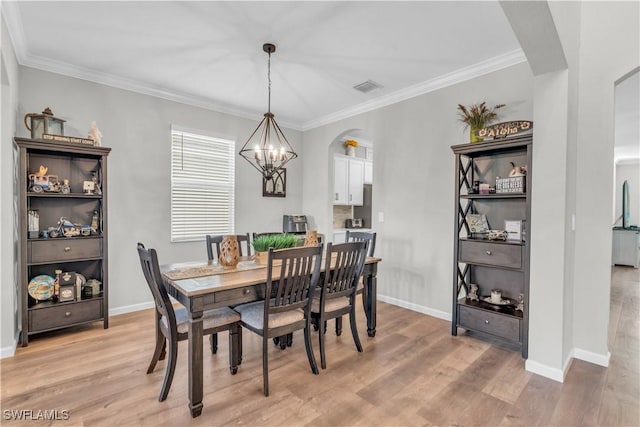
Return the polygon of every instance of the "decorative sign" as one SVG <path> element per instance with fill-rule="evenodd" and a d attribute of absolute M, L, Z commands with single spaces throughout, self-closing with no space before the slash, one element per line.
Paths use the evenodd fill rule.
<path fill-rule="evenodd" d="M 493 138 L 495 139 L 504 138 L 532 130 L 533 126 L 533 121 L 510 121 L 496 124 L 488 127 L 482 128 L 476 131 L 476 136 L 483 138 Z"/>
<path fill-rule="evenodd" d="M 42 137 L 43 139 L 64 142 L 75 143 L 94 146 L 96 142 L 92 139 L 76 137 L 73 137 L 58 135 L 49 134 L 45 133 Z"/>

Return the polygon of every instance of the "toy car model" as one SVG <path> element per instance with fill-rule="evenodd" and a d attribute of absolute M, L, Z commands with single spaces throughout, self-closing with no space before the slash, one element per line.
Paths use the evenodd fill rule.
<path fill-rule="evenodd" d="M 29 174 L 29 190 L 36 193 L 49 192 L 61 192 L 61 183 L 60 183 L 57 175 L 45 175 Z"/>

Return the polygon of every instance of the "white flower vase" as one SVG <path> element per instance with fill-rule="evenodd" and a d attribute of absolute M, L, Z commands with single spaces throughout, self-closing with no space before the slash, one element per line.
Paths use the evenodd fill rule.
<path fill-rule="evenodd" d="M 357 156 L 356 155 L 356 152 L 355 147 L 351 146 L 346 146 L 346 155 L 353 157 Z"/>

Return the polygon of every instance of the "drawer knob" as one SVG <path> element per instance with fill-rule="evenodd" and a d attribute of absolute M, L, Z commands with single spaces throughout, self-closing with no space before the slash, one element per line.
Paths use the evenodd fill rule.
<path fill-rule="evenodd" d="M 250 289 L 244 289 L 244 291 L 243 291 L 245 295 L 248 295 L 250 293 Z"/>
<path fill-rule="evenodd" d="M 486 253 L 487 255 L 491 255 L 493 253 L 489 250 L 487 250 Z"/>
<path fill-rule="evenodd" d="M 68 317 L 71 315 L 71 312 L 67 311 L 66 313 L 65 311 L 65 316 Z"/>
<path fill-rule="evenodd" d="M 489 324 L 491 322 L 489 320 L 485 320 L 484 322 L 485 324 Z"/>
<path fill-rule="evenodd" d="M 68 252 L 72 249 L 69 247 L 65 247 L 64 250 L 66 252 Z"/>

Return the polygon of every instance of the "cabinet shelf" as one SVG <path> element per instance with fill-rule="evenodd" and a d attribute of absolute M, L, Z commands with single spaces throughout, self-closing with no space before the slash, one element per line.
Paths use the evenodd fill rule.
<path fill-rule="evenodd" d="M 106 147 L 97 147 L 19 138 L 14 138 L 14 143 L 19 153 L 18 166 L 16 173 L 18 180 L 18 215 L 17 228 L 19 236 L 20 263 L 18 267 L 17 293 L 20 299 L 21 341 L 22 346 L 27 346 L 31 336 L 44 332 L 62 329 L 81 324 L 100 321 L 108 329 L 108 256 L 107 159 L 111 149 Z M 87 281 L 93 279 L 101 283 L 99 294 L 82 298 L 82 289 L 75 288 L 74 301 L 60 302 L 56 299 L 38 302 L 29 295 L 27 286 L 34 277 L 41 275 L 55 276 L 56 270 L 83 275 Z M 72 189 L 82 189 L 84 182 L 96 179 L 102 194 L 39 192 L 29 191 L 30 185 L 29 175 L 43 165 L 51 174 L 67 181 Z M 99 230 L 96 234 L 85 236 L 40 238 L 38 233 L 55 226 L 62 217 L 75 224 L 92 224 Z M 38 211 L 37 222 L 33 223 L 34 216 L 30 216 L 30 211 Z M 29 238 L 28 228 L 35 225 L 33 237 Z"/>
<path fill-rule="evenodd" d="M 65 194 L 61 193 L 45 193 L 27 192 L 27 197 L 32 198 L 60 198 L 65 199 L 63 198 L 72 199 L 101 199 L 104 197 L 101 195 L 94 195 L 96 194 L 91 195 L 82 193 L 69 193 Z"/>
<path fill-rule="evenodd" d="M 516 310 L 514 306 L 498 306 L 487 303 L 483 301 L 474 301 L 464 298 L 458 299 L 458 304 L 475 308 L 475 309 L 484 310 L 491 313 L 496 313 L 507 316 L 514 317 L 521 319 L 523 318 L 523 311 Z M 481 296 L 480 299 L 484 298 L 484 296 Z"/>
<path fill-rule="evenodd" d="M 85 302 L 97 300 L 103 300 L 103 295 L 99 295 L 93 297 L 83 298 L 80 300 L 60 302 L 51 300 L 47 301 L 42 301 L 35 303 L 28 308 L 30 311 L 55 307 L 70 306 L 80 303 Z"/>
<path fill-rule="evenodd" d="M 502 193 L 498 194 L 495 193 L 491 194 L 467 194 L 458 196 L 462 199 L 488 199 L 486 200 L 495 199 L 522 199 L 527 197 L 527 193 Z"/>
<path fill-rule="evenodd" d="M 511 241 L 493 240 L 478 238 L 460 237 L 459 239 L 460 241 L 464 241 L 481 242 L 494 244 L 499 245 L 508 245 L 521 246 L 525 245 L 525 242 L 517 241 Z"/>
<path fill-rule="evenodd" d="M 531 183 L 532 165 L 532 135 L 483 143 L 451 146 L 456 162 L 454 257 L 452 335 L 457 335 L 458 327 L 476 333 L 478 338 L 498 338 L 519 349 L 524 359 L 528 357 L 529 262 L 530 240 L 488 240 L 485 233 L 472 233 L 468 218 L 471 213 L 485 216 L 490 229 L 502 229 L 506 221 L 521 221 L 521 235 L 524 239 L 530 226 L 531 198 L 527 191 L 514 193 L 468 194 L 471 183 L 495 183 L 498 177 L 507 177 L 514 165 L 524 165 L 527 170 L 527 181 Z M 481 300 L 494 290 L 499 290 L 504 298 L 515 300 L 523 299 L 523 311 L 518 311 L 516 307 L 494 305 Z M 471 294 L 472 285 L 480 300 L 475 302 L 466 298 Z"/>

